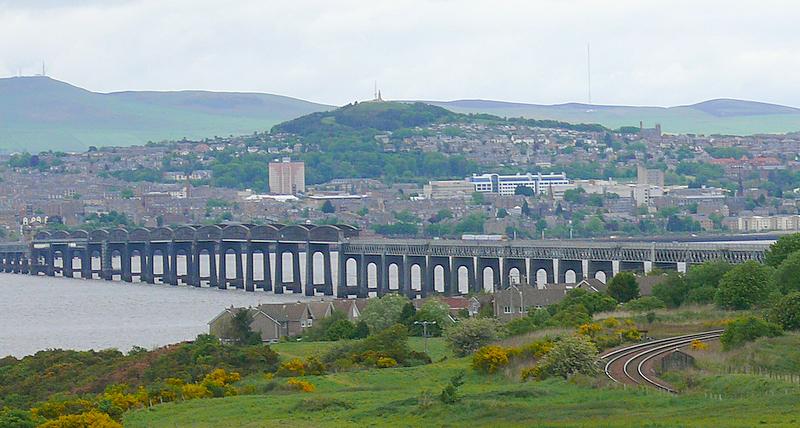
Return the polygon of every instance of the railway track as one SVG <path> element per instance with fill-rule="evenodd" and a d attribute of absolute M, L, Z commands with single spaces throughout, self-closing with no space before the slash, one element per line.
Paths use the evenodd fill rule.
<path fill-rule="evenodd" d="M 687 345 L 695 340 L 706 341 L 718 339 L 722 334 L 723 330 L 714 330 L 704 332 L 672 337 L 629 346 L 611 351 L 601 356 L 606 362 L 604 370 L 606 375 L 615 382 L 632 385 L 646 385 L 672 393 L 678 393 L 668 385 L 648 373 L 648 363 L 657 357 L 676 349 Z"/>

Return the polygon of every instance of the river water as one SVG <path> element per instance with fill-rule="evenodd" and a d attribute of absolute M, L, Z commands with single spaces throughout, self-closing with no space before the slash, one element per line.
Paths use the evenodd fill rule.
<path fill-rule="evenodd" d="M 208 331 L 208 322 L 226 307 L 257 305 L 261 303 L 294 302 L 309 299 L 301 294 L 276 295 L 271 292 L 209 288 L 206 280 L 201 288 L 142 283 L 137 279 L 132 283 L 117 281 L 93 280 L 0 273 L 0 357 L 11 355 L 18 357 L 53 348 L 86 350 L 112 348 L 127 351 L 134 346 L 151 348 L 190 339 Z M 294 273 L 290 258 L 285 259 L 283 266 L 284 279 L 288 281 L 298 273 L 300 281 L 305 284 L 305 254 L 300 253 L 300 272 Z M 314 260 L 314 283 L 323 283 L 323 260 Z M 389 272 L 389 287 L 395 291 L 398 287 L 399 276 L 395 265 Z M 338 260 L 335 253 L 331 256 L 334 290 L 338 287 Z M 377 287 L 377 272 L 372 264 L 367 271 L 368 282 L 372 288 Z M 254 259 L 254 279 L 263 280 L 262 259 Z M 346 277 L 348 285 L 355 285 L 357 273 L 354 266 L 348 265 Z M 419 290 L 422 274 L 418 267 L 412 272 L 412 288 Z M 228 254 L 227 261 L 229 279 L 235 276 L 235 257 Z M 178 274 L 186 272 L 186 259 L 178 258 Z M 201 275 L 209 274 L 208 260 L 201 259 Z M 154 265 L 154 272 L 161 273 L 161 259 L 157 256 Z M 134 272 L 140 270 L 140 261 L 135 257 L 132 263 Z M 443 276 L 437 275 L 437 290 L 442 291 Z M 270 259 L 273 282 L 276 263 L 273 255 Z M 119 259 L 111 261 L 119 269 Z M 75 268 L 79 270 L 80 264 L 77 258 Z M 92 265 L 99 266 L 99 260 L 94 260 Z M 466 276 L 461 281 L 466 284 Z"/>
<path fill-rule="evenodd" d="M 207 323 L 227 306 L 246 306 L 272 302 L 291 302 L 305 299 L 300 295 L 275 295 L 271 293 L 213 289 L 110 281 L 57 278 L 1 273 L 0 278 L 0 357 L 11 355 L 19 357 L 31 354 L 43 349 L 56 348 L 81 350 L 115 348 L 125 352 L 135 345 L 150 348 L 190 339 L 208 331 Z"/>

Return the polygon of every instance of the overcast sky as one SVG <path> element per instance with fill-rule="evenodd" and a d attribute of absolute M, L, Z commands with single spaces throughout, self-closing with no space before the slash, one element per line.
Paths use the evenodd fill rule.
<path fill-rule="evenodd" d="M 443 100 L 475 98 L 538 103 L 586 102 L 587 98 L 587 43 L 591 43 L 592 102 L 603 104 L 680 105 L 723 96 L 800 106 L 800 1 L 648 1 L 644 0 L 462 1 L 437 0 L 425 1 L 323 1 L 89 0 L 0 0 L 0 76 L 38 73 L 45 59 L 49 76 L 95 91 L 200 89 L 276 93 L 335 105 L 371 97 L 375 79 L 386 98 Z"/>

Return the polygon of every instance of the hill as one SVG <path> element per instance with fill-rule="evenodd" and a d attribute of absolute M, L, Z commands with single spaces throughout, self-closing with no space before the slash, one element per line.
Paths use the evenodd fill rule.
<path fill-rule="evenodd" d="M 23 147 L 30 151 L 49 150 L 84 150 L 91 145 L 111 145 L 122 146 L 166 139 L 201 138 L 219 135 L 242 134 L 268 129 L 277 123 L 316 111 L 326 110 L 331 107 L 293 98 L 268 94 L 215 92 L 201 91 L 96 93 L 46 77 L 0 78 L 0 151 L 13 151 Z"/>
<path fill-rule="evenodd" d="M 392 131 L 402 128 L 410 128 L 420 126 L 425 126 L 444 119 L 454 119 L 457 115 L 444 108 L 422 103 L 382 102 L 364 102 L 347 105 L 331 111 L 313 113 L 275 126 L 275 131 L 291 133 L 304 136 L 319 132 L 327 133 L 341 131 L 361 131 L 365 130 Z"/>
<path fill-rule="evenodd" d="M 800 109 L 772 104 L 750 101 L 727 99 L 716 99 L 690 105 L 670 107 L 622 106 L 595 105 L 572 103 L 549 105 L 517 103 L 487 100 L 425 101 L 429 103 L 459 113 L 485 113 L 499 116 L 547 119 L 576 123 L 597 123 L 614 129 L 624 126 L 638 126 L 640 121 L 651 128 L 655 123 L 661 123 L 663 131 L 671 133 L 721 134 L 744 135 L 763 133 L 780 133 L 800 131 Z"/>

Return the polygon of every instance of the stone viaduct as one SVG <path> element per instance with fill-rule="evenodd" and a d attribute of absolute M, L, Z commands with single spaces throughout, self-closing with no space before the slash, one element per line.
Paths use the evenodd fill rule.
<path fill-rule="evenodd" d="M 66 232 L 38 232 L 30 244 L 16 243 L 0 244 L 0 270 L 14 273 L 170 284 L 269 291 L 280 294 L 286 291 L 308 295 L 366 296 L 398 292 L 412 297 L 440 293 L 451 295 L 505 287 L 515 278 L 536 286 L 537 278 L 550 282 L 565 282 L 570 275 L 578 280 L 603 274 L 607 278 L 620 271 L 644 272 L 647 267 L 673 270 L 715 259 L 738 263 L 749 260 L 761 261 L 769 243 L 750 242 L 741 243 L 554 241 L 515 240 L 505 241 L 394 239 L 361 238 L 356 228 L 344 225 L 273 225 L 219 225 L 121 229 Z"/>

